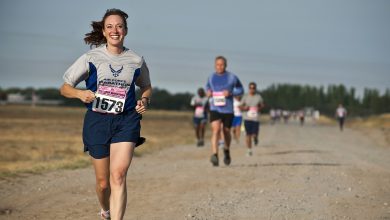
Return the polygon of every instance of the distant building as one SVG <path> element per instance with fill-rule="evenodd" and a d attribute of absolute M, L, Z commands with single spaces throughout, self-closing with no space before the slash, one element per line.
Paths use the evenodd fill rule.
<path fill-rule="evenodd" d="M 14 93 L 12 94 L 8 94 L 7 97 L 7 103 L 15 104 L 24 103 L 27 101 L 25 96 L 19 93 Z"/>
<path fill-rule="evenodd" d="M 22 104 L 35 106 L 36 105 L 58 105 L 62 104 L 62 101 L 60 100 L 50 100 L 42 99 L 37 95 L 34 93 L 33 92 L 31 100 L 29 100 L 23 95 L 19 93 L 13 93 L 7 95 L 7 98 L 5 103 L 10 104 Z"/>

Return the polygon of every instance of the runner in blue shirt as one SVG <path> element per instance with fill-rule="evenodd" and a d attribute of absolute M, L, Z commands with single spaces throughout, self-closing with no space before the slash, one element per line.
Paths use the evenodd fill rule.
<path fill-rule="evenodd" d="M 210 120 L 212 131 L 211 143 L 212 149 L 212 155 L 210 160 L 214 167 L 219 165 L 218 152 L 218 142 L 222 124 L 222 128 L 224 135 L 225 142 L 224 149 L 224 161 L 225 165 L 229 165 L 231 162 L 230 149 L 231 137 L 230 130 L 234 116 L 233 112 L 233 96 L 238 96 L 244 93 L 243 87 L 240 81 L 236 75 L 230 72 L 226 71 L 227 63 L 226 57 L 218 56 L 215 60 L 215 72 L 208 79 L 206 86 L 207 95 L 210 99 Z"/>

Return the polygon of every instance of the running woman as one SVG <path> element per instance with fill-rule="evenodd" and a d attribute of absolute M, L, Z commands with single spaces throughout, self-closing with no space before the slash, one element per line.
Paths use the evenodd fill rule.
<path fill-rule="evenodd" d="M 339 104 L 338 108 L 336 110 L 336 118 L 338 119 L 340 131 L 343 131 L 344 124 L 345 120 L 345 118 L 347 115 L 347 111 L 343 106 L 342 104 Z"/>
<path fill-rule="evenodd" d="M 118 9 L 108 9 L 104 15 L 101 21 L 92 21 L 93 30 L 84 37 L 86 44 L 97 47 L 87 52 L 77 59 L 66 71 L 63 77 L 64 83 L 60 90 L 62 95 L 68 98 L 78 98 L 86 105 L 87 109 L 84 120 L 83 133 L 84 151 L 89 151 L 96 175 L 96 192 L 101 208 L 100 215 L 102 219 L 122 220 L 125 212 L 127 200 L 126 177 L 133 156 L 134 148 L 145 141 L 140 137 L 140 125 L 141 115 L 146 112 L 152 91 L 148 68 L 143 58 L 131 50 L 123 46 L 124 40 L 128 30 L 126 20 L 129 15 Z M 135 91 L 135 86 L 140 87 L 141 99 L 136 100 Z M 85 90 L 75 88 L 82 80 L 87 84 Z"/>
<path fill-rule="evenodd" d="M 214 167 L 219 165 L 218 150 L 218 142 L 221 130 L 223 131 L 225 141 L 224 146 L 224 161 L 225 165 L 230 165 L 231 161 L 230 152 L 231 135 L 230 130 L 234 116 L 233 111 L 233 96 L 238 96 L 243 94 L 244 90 L 240 81 L 236 75 L 230 72 L 226 71 L 227 63 L 226 57 L 218 56 L 215 60 L 215 71 L 208 79 L 206 86 L 207 96 L 210 97 L 210 120 L 212 131 L 211 143 L 212 149 L 212 154 L 210 160 Z"/>
<path fill-rule="evenodd" d="M 204 146 L 204 142 L 205 128 L 207 121 L 207 115 L 208 99 L 205 92 L 203 88 L 199 88 L 197 92 L 197 95 L 192 98 L 191 101 L 191 105 L 194 109 L 194 115 L 193 120 L 197 142 L 197 146 L 199 147 Z"/>
<path fill-rule="evenodd" d="M 257 94 L 256 91 L 257 88 L 256 83 L 252 82 L 249 85 L 249 92 L 243 96 L 241 109 L 246 112 L 243 115 L 244 119 L 244 123 L 246 134 L 246 142 L 248 150 L 247 151 L 247 156 L 252 156 L 253 152 L 252 151 L 252 139 L 255 145 L 259 144 L 258 143 L 258 136 L 260 124 L 259 117 L 260 110 L 263 108 L 263 100 L 260 94 Z"/>
<path fill-rule="evenodd" d="M 241 133 L 242 117 L 242 113 L 240 108 L 241 104 L 241 96 L 235 96 L 233 102 L 234 112 L 234 116 L 232 124 L 232 130 L 233 136 L 237 144 L 239 143 Z"/>

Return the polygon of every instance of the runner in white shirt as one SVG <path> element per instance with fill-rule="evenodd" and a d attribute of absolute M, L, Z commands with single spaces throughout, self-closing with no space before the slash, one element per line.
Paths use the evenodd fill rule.
<path fill-rule="evenodd" d="M 344 131 L 343 130 L 345 119 L 347 115 L 347 111 L 343 106 L 342 104 L 339 104 L 338 108 L 336 110 L 336 118 L 338 119 L 340 131 Z"/>
<path fill-rule="evenodd" d="M 271 108 L 269 112 L 271 120 L 271 123 L 272 125 L 275 124 L 277 118 L 275 117 L 277 117 L 276 114 L 276 110 L 273 108 Z"/>
<path fill-rule="evenodd" d="M 261 95 L 256 93 L 257 89 L 256 83 L 252 82 L 249 85 L 249 92 L 243 96 L 242 101 L 241 109 L 246 112 L 243 113 L 244 123 L 246 134 L 246 142 L 248 150 L 247 152 L 247 156 L 252 156 L 252 139 L 255 145 L 259 144 L 258 143 L 258 136 L 260 125 L 260 112 L 264 105 Z"/>
<path fill-rule="evenodd" d="M 194 109 L 194 115 L 193 120 L 196 138 L 197 138 L 197 146 L 199 147 L 204 146 L 204 142 L 205 128 L 207 121 L 208 102 L 209 104 L 208 97 L 207 97 L 203 88 L 199 88 L 196 96 L 194 96 L 191 100 L 191 105 Z"/>

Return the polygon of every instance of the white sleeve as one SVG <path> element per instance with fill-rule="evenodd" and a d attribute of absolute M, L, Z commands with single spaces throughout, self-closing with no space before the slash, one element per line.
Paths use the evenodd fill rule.
<path fill-rule="evenodd" d="M 195 97 L 192 97 L 190 104 L 191 106 L 195 106 Z"/>
<path fill-rule="evenodd" d="M 86 54 L 85 54 L 80 57 L 68 68 L 63 76 L 64 82 L 74 87 L 82 81 L 86 79 L 88 77 L 89 67 L 87 60 Z"/>
<path fill-rule="evenodd" d="M 143 88 L 151 85 L 150 77 L 149 74 L 149 70 L 147 66 L 145 61 L 143 61 L 142 66 L 140 68 L 140 74 L 135 83 L 138 87 Z"/>

